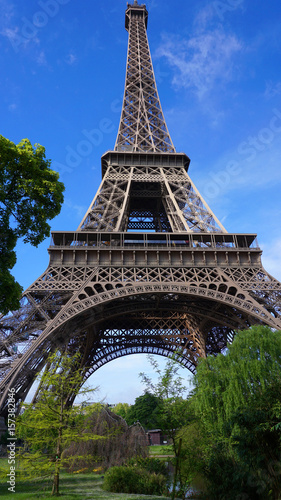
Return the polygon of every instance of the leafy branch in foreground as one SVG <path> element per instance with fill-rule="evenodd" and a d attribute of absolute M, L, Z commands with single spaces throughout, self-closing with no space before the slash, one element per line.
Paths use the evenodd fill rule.
<path fill-rule="evenodd" d="M 22 288 L 15 280 L 10 271 L 16 263 L 15 247 L 18 239 L 22 237 L 24 242 L 36 246 L 49 236 L 50 230 L 49 221 L 59 214 L 63 200 L 64 185 L 59 180 L 59 174 L 50 168 L 51 162 L 45 156 L 45 148 L 38 144 L 33 147 L 28 139 L 24 139 L 17 145 L 0 135 L 0 312 L 5 314 L 10 310 L 18 309 Z"/>

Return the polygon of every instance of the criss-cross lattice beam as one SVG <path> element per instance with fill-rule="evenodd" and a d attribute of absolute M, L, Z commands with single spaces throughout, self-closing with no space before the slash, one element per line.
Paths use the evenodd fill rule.
<path fill-rule="evenodd" d="M 10 365 L 10 370 L 5 372 L 0 387 L 2 394 L 1 404 L 6 405 L 8 386 L 15 386 L 19 400 L 23 400 L 36 374 L 44 364 L 48 353 L 58 346 L 66 345 L 70 350 L 83 352 L 87 345 L 89 357 L 83 368 L 87 373 L 93 372 L 104 364 L 118 357 L 139 352 L 153 352 L 157 354 L 167 355 L 181 348 L 183 363 L 193 371 L 199 357 L 211 353 L 217 353 L 226 347 L 228 338 L 232 336 L 237 328 L 257 323 L 264 323 L 276 328 L 280 325 L 280 284 L 265 273 L 262 267 L 244 269 L 244 278 L 240 275 L 240 285 L 234 282 L 229 275 L 236 272 L 235 268 L 216 269 L 206 268 L 168 268 L 120 267 L 96 268 L 81 284 L 80 288 L 76 285 L 73 271 L 69 275 L 69 288 L 73 288 L 73 295 L 65 305 L 59 299 L 60 309 L 46 325 L 44 330 L 22 355 Z M 266 295 L 266 290 L 275 291 L 276 298 L 275 311 L 271 303 L 269 312 L 262 296 L 253 297 L 254 288 Z M 57 273 L 53 277 L 53 287 L 60 290 L 60 280 L 56 283 Z M 43 290 L 43 280 L 33 289 Z M 251 279 L 251 286 L 244 281 L 247 276 Z M 87 332 L 89 328 L 93 333 L 89 339 Z"/>
<path fill-rule="evenodd" d="M 162 155 L 156 154 L 119 153 L 109 152 L 103 156 L 104 174 L 102 182 L 98 191 L 79 227 L 78 230 L 113 231 L 142 230 L 153 230 L 157 232 L 227 232 L 195 187 L 186 170 L 188 159 L 184 154 L 167 155 L 166 159 L 167 165 L 163 164 Z"/>
<path fill-rule="evenodd" d="M 176 152 L 168 131 L 162 110 L 158 94 L 147 36 L 146 29 L 148 13 L 144 5 L 141 6 L 136 3 L 133 5 L 128 5 L 126 13 L 126 28 L 129 32 L 126 77 L 124 97 L 120 123 L 115 148 L 115 150 L 124 151 L 167 152 Z"/>

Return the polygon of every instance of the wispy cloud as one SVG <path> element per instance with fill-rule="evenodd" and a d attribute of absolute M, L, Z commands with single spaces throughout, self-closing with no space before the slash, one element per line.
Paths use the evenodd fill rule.
<path fill-rule="evenodd" d="M 17 109 L 17 105 L 15 103 L 11 103 L 8 107 L 9 111 L 13 112 Z"/>
<path fill-rule="evenodd" d="M 204 7 L 200 7 L 200 9 L 194 19 L 194 26 L 198 29 L 204 30 L 208 27 L 213 23 L 218 24 L 219 21 L 224 22 L 226 17 L 231 15 L 235 10 L 240 9 L 245 10 L 245 0 L 230 0 L 218 1 L 214 0 L 207 3 Z"/>
<path fill-rule="evenodd" d="M 195 35 L 187 39 L 174 35 L 167 35 L 163 36 L 161 45 L 156 52 L 157 57 L 165 57 L 170 65 L 175 69 L 175 74 L 173 80 L 173 84 L 178 88 L 184 87 L 192 89 L 197 95 L 199 99 L 203 98 L 205 94 L 222 83 L 232 78 L 235 64 L 234 59 L 235 54 L 242 50 L 242 45 L 235 35 L 226 34 L 220 27 L 215 30 Z"/>
<path fill-rule="evenodd" d="M 130 355 L 114 360 L 102 367 L 88 379 L 88 384 L 100 388 L 97 395 L 100 400 L 104 400 L 109 403 L 126 402 L 130 404 L 134 404 L 135 399 L 145 391 L 145 386 L 141 381 L 138 373 L 143 372 L 150 377 L 153 383 L 158 383 L 158 376 L 152 368 L 145 354 L 138 354 L 134 355 Z M 184 384 L 187 389 L 187 394 L 192 388 L 193 375 L 184 368 L 180 366 L 179 374 L 184 380 Z M 158 356 L 155 357 L 162 373 L 167 362 L 166 358 Z M 130 383 L 128 383 L 128 372 L 130 375 Z M 114 385 L 112 382 L 114 376 Z"/>
<path fill-rule="evenodd" d="M 265 95 L 266 99 L 270 99 L 276 97 L 276 96 L 281 94 L 281 81 L 277 82 L 268 81 L 266 82 L 266 86 Z"/>
<path fill-rule="evenodd" d="M 66 198 L 64 201 L 64 206 L 71 210 L 74 215 L 75 213 L 75 217 L 79 219 L 80 220 L 85 214 L 87 207 L 85 206 L 78 205 L 72 202 L 70 199 Z"/>
<path fill-rule="evenodd" d="M 2 22 L 2 26 L 0 28 L 0 35 L 1 35 L 5 38 L 7 38 L 12 45 L 12 46 L 16 46 L 18 38 L 19 38 L 19 28 L 17 27 L 13 27 L 13 28 L 5 26 L 4 26 Z M 27 39 L 25 43 L 29 43 Z"/>
<path fill-rule="evenodd" d="M 68 54 L 65 60 L 68 65 L 72 65 L 77 61 L 77 57 L 72 53 Z"/>
<path fill-rule="evenodd" d="M 40 51 L 40 52 L 37 57 L 36 60 L 37 63 L 41 66 L 47 66 L 47 62 L 45 53 L 44 51 Z"/>
<path fill-rule="evenodd" d="M 9 2 L 9 0 L 0 0 L 0 9 L 1 13 L 0 20 L 0 33 L 4 38 L 8 39 L 12 46 L 15 46 L 19 37 L 20 33 L 19 34 L 20 29 L 13 22 L 15 15 L 15 9 L 13 3 Z M 27 39 L 26 42 L 27 44 Z"/>
<path fill-rule="evenodd" d="M 29 26 L 29 30 L 31 25 L 34 33 L 28 32 L 28 36 L 25 31 L 26 27 L 23 18 L 19 19 L 19 12 L 16 12 L 14 5 L 6 0 L 0 0 L 0 9 L 1 13 L 0 22 L 0 35 L 8 40 L 16 53 L 18 53 L 20 49 L 25 49 L 30 46 L 31 43 L 38 45 L 39 44 L 39 40 L 36 34 L 38 30 L 30 22 Z"/>
<path fill-rule="evenodd" d="M 216 164 L 211 166 L 207 173 L 203 172 L 201 176 L 197 176 L 197 181 L 202 195 L 206 200 L 210 204 L 217 200 L 226 205 L 231 198 L 228 197 L 234 192 L 245 193 L 245 196 L 249 196 L 253 192 L 265 192 L 265 190 L 271 190 L 273 185 L 276 189 L 279 185 L 281 189 L 281 169 L 276 167 L 280 164 L 281 150 L 279 135 L 276 135 L 272 143 L 265 147 L 263 151 L 259 151 L 249 147 L 252 157 L 243 155 L 240 149 L 240 145 L 235 149 L 224 154 L 217 160 Z"/>
<path fill-rule="evenodd" d="M 196 16 L 195 16 L 193 24 L 197 32 L 204 31 L 209 27 L 213 20 L 213 19 L 216 15 L 216 11 L 215 11 L 213 3 L 210 3 L 204 7 L 200 9 Z"/>
<path fill-rule="evenodd" d="M 44 2 L 40 2 L 34 5 L 34 11 L 31 10 L 28 15 L 24 16 L 25 9 L 23 9 L 23 5 L 16 4 L 17 8 L 7 0 L 0 0 L 0 9 L 1 13 L 0 22 L 0 34 L 9 41 L 16 54 L 23 50 L 29 51 L 29 55 L 40 65 L 47 65 L 40 51 L 40 45 L 44 38 L 40 35 L 49 33 L 49 39 L 54 38 L 54 30 L 48 29 L 52 20 L 59 14 L 63 12 L 60 1 L 51 0 L 50 5 L 44 5 Z M 66 64 L 74 64 L 76 57 L 71 52 L 67 57 Z M 68 4 L 69 0 L 63 4 Z"/>
<path fill-rule="evenodd" d="M 0 29 L 4 23 L 5 26 L 7 22 L 11 22 L 10 21 L 14 15 L 14 6 L 12 2 L 5 0 L 0 0 L 1 19 L 0 24 Z"/>

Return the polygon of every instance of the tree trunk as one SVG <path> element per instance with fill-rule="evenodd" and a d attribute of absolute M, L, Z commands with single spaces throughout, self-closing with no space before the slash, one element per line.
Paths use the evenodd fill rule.
<path fill-rule="evenodd" d="M 54 476 L 52 491 L 52 495 L 54 496 L 58 496 L 59 494 L 59 470 L 57 470 L 57 466 L 56 465 L 56 470 Z"/>
<path fill-rule="evenodd" d="M 59 478 L 61 462 L 61 452 L 63 425 L 63 414 L 64 408 L 62 399 L 61 398 L 60 419 L 60 423 L 58 435 L 57 446 L 56 455 L 55 470 L 53 483 L 52 494 L 54 496 L 58 496 L 59 494 Z"/>
<path fill-rule="evenodd" d="M 172 500 L 174 500 L 175 499 L 176 485 L 178 473 L 179 467 L 180 458 L 182 442 L 182 438 L 180 438 L 179 443 L 178 451 L 176 455 L 176 464 L 175 468 L 174 479 L 172 495 Z"/>

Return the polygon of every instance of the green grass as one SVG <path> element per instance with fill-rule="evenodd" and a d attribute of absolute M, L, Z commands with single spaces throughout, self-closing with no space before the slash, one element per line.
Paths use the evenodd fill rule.
<path fill-rule="evenodd" d="M 101 477 L 93 474 L 79 474 L 75 475 L 66 474 L 62 474 L 60 482 L 60 498 L 67 500 L 84 500 L 88 499 L 105 500 L 155 500 L 161 498 L 161 500 L 165 500 L 165 497 L 160 497 L 140 495 L 118 494 L 106 492 L 102 490 L 102 485 L 103 481 Z M 51 495 L 51 484 L 45 481 L 21 482 L 18 481 L 16 487 L 16 494 L 7 491 L 7 484 L 0 484 L 0 495 L 2 500 L 26 500 L 39 499 L 43 500 L 53 498 Z"/>
<path fill-rule="evenodd" d="M 60 498 L 63 500 L 158 500 L 172 500 L 167 497 L 152 496 L 133 494 L 121 494 L 105 492 L 102 488 L 103 480 L 102 476 L 94 473 L 81 474 L 70 474 L 62 472 L 60 476 Z M 3 474 L 0 474 L 0 494 L 1 500 L 30 500 L 37 499 L 44 500 L 56 498 L 51 496 L 51 491 L 52 487 L 51 482 L 46 480 L 22 481 L 16 480 L 16 493 L 9 492 L 6 480 L 5 473 L 9 471 L 9 466 L 6 458 L 0 458 L 0 470 Z M 160 452 L 166 455 L 172 451 L 166 446 L 152 446 L 160 456 Z"/>
<path fill-rule="evenodd" d="M 152 457 L 156 456 L 158 457 L 165 456 L 169 456 L 173 457 L 174 455 L 172 445 L 154 445 L 149 447 L 149 455 Z"/>
<path fill-rule="evenodd" d="M 164 500 L 169 500 L 165 497 L 127 494 L 108 493 L 102 489 L 103 479 L 101 475 L 97 475 L 93 473 L 83 474 L 70 474 L 63 472 L 60 477 L 60 497 L 63 500 L 89 500 L 93 499 L 98 500 L 155 500 L 159 499 Z M 16 493 L 9 492 L 5 476 L 5 471 L 9 472 L 9 466 L 6 458 L 0 458 L 0 469 L 2 473 L 0 476 L 0 494 L 1 500 L 30 500 L 37 499 L 44 500 L 52 498 L 51 493 L 51 482 L 46 480 L 22 481 L 16 480 Z"/>

